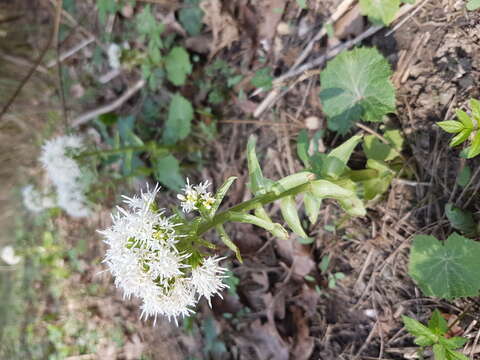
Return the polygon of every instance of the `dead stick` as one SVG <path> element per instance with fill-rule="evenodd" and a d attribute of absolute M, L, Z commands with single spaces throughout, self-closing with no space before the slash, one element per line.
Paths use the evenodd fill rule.
<path fill-rule="evenodd" d="M 112 111 L 116 109 L 122 105 L 145 85 L 145 81 L 143 79 L 139 79 L 133 86 L 129 88 L 118 98 L 112 102 L 108 104 L 102 106 L 98 108 L 87 112 L 74 119 L 72 123 L 73 128 L 77 127 L 87 122 L 96 117 L 101 115 Z"/>

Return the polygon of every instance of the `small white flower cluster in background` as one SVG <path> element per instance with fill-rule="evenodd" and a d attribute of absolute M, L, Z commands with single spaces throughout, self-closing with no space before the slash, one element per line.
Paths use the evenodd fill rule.
<path fill-rule="evenodd" d="M 82 172 L 78 164 L 71 156 L 77 154 L 84 148 L 83 143 L 80 137 L 72 135 L 67 136 L 60 136 L 47 141 L 43 146 L 41 155 L 39 159 L 46 171 L 49 178 L 55 186 L 58 206 L 66 211 L 69 216 L 76 217 L 84 217 L 89 216 L 90 210 L 87 205 L 85 196 L 86 186 L 82 179 Z"/>
<path fill-rule="evenodd" d="M 36 189 L 35 189 L 33 185 L 29 184 L 22 188 L 22 197 L 24 206 L 30 211 L 34 213 L 38 213 L 47 209 L 52 208 L 56 206 L 54 199 L 46 194 L 42 194 Z"/>
<path fill-rule="evenodd" d="M 214 205 L 215 199 L 207 190 L 210 185 L 208 180 L 198 185 L 191 185 L 187 177 L 187 185 L 183 188 L 184 194 L 176 195 L 181 202 L 182 209 L 186 214 L 194 210 L 198 210 L 199 208 L 203 207 L 208 210 Z"/>
<path fill-rule="evenodd" d="M 120 69 L 121 65 L 121 61 L 122 53 L 123 49 L 128 50 L 130 49 L 129 42 L 125 42 L 121 45 L 114 43 L 110 43 L 107 49 L 107 53 L 108 61 L 110 67 L 115 70 Z"/>
<path fill-rule="evenodd" d="M 7 264 L 10 265 L 14 265 L 18 264 L 21 260 L 20 256 L 15 255 L 15 252 L 12 246 L 5 246 L 2 250 L 0 254 L 0 258 Z"/>
<path fill-rule="evenodd" d="M 192 255 L 188 250 L 188 246 L 182 246 L 183 252 L 178 247 L 187 236 L 179 233 L 180 223 L 176 223 L 172 217 L 166 217 L 163 210 L 157 209 L 155 199 L 159 189 L 158 185 L 151 191 L 142 192 L 140 196 L 124 197 L 127 209 L 119 208 L 118 215 L 112 216 L 113 222 L 112 227 L 99 232 L 104 236 L 108 249 L 104 260 L 115 279 L 116 286 L 122 289 L 126 298 L 133 295 L 143 299 L 141 318 L 153 317 L 155 323 L 158 315 L 166 316 L 169 320 L 187 316 L 193 313 L 193 308 L 202 295 L 210 302 L 210 298 L 228 286 L 222 283 L 227 269 L 220 267 L 219 262 L 224 258 L 210 257 L 198 259 L 199 254 Z"/>

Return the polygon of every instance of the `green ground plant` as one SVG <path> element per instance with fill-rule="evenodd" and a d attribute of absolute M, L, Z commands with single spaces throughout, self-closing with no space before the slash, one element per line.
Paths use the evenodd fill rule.
<path fill-rule="evenodd" d="M 468 339 L 456 336 L 452 337 L 448 336 L 449 328 L 447 322 L 440 312 L 436 309 L 428 322 L 427 326 L 410 317 L 402 316 L 405 327 L 409 333 L 415 337 L 414 342 L 420 346 L 419 353 L 420 358 L 423 358 L 423 352 L 426 347 L 431 347 L 435 358 L 435 360 L 468 360 L 468 357 L 464 355 L 460 352 L 455 350 L 460 348 L 465 345 Z"/>
<path fill-rule="evenodd" d="M 458 120 L 450 120 L 438 122 L 437 123 L 443 130 L 449 133 L 456 134 L 451 140 L 449 144 L 450 147 L 454 147 L 462 144 L 468 141 L 469 139 L 470 145 L 461 152 L 469 159 L 477 156 L 480 152 L 480 133 L 479 129 L 480 113 L 480 101 L 471 98 L 469 103 L 471 111 L 471 115 L 469 115 L 464 111 L 459 108 L 456 112 Z"/>

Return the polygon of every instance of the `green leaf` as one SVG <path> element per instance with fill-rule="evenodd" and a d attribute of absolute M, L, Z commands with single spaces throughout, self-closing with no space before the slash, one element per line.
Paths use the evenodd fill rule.
<path fill-rule="evenodd" d="M 472 129 L 475 127 L 471 118 L 465 111 L 458 109 L 456 112 L 457 117 L 461 122 L 463 124 L 464 128 Z"/>
<path fill-rule="evenodd" d="M 298 214 L 295 198 L 292 196 L 281 198 L 280 203 L 280 207 L 282 215 L 284 219 L 293 232 L 295 232 L 299 237 L 307 239 L 308 236 L 303 229 Z"/>
<path fill-rule="evenodd" d="M 477 124 L 479 123 L 480 119 L 480 101 L 477 100 L 472 98 L 469 103 L 471 109 L 472 115 L 477 122 Z M 473 123 L 472 126 L 473 128 Z"/>
<path fill-rule="evenodd" d="M 311 193 L 315 196 L 320 199 L 327 198 L 331 198 L 337 200 L 341 206 L 349 215 L 354 216 L 363 216 L 367 213 L 363 203 L 356 195 L 353 191 L 338 185 L 326 180 L 316 180 L 311 182 Z"/>
<path fill-rule="evenodd" d="M 230 238 L 228 234 L 225 230 L 223 226 L 224 225 L 219 225 L 215 227 L 223 243 L 231 250 L 235 253 L 237 259 L 240 263 L 244 263 L 240 253 L 240 250 Z"/>
<path fill-rule="evenodd" d="M 465 165 L 460 172 L 457 178 L 457 184 L 463 188 L 469 183 L 471 176 L 471 170 L 469 166 L 467 165 Z"/>
<path fill-rule="evenodd" d="M 307 0 L 296 0 L 298 6 L 302 9 L 306 9 L 308 8 L 307 4 Z"/>
<path fill-rule="evenodd" d="M 457 121 L 453 120 L 449 120 L 447 121 L 443 121 L 435 123 L 442 128 L 445 131 L 449 133 L 457 133 L 463 130 L 465 127 L 464 123 Z"/>
<path fill-rule="evenodd" d="M 468 155 L 467 153 L 467 158 L 472 158 L 480 154 L 480 131 L 477 131 L 473 140 L 469 148 Z"/>
<path fill-rule="evenodd" d="M 466 6 L 467 10 L 472 11 L 476 11 L 474 10 L 480 9 L 480 0 L 469 0 Z"/>
<path fill-rule="evenodd" d="M 262 194 L 266 193 L 269 189 L 272 183 L 269 179 L 264 178 L 262 171 L 257 158 L 255 149 L 256 143 L 256 138 L 253 134 L 249 138 L 247 145 L 247 162 L 250 180 L 249 185 L 250 189 L 254 195 Z"/>
<path fill-rule="evenodd" d="M 192 68 L 190 61 L 188 52 L 182 47 L 177 46 L 177 47 L 172 48 L 168 55 L 165 58 L 165 66 L 167 74 L 167 78 L 176 86 L 184 85 L 186 80 L 187 75 L 191 74 Z"/>
<path fill-rule="evenodd" d="M 463 232 L 468 236 L 472 236 L 475 235 L 476 229 L 475 221 L 474 221 L 472 213 L 461 209 L 450 203 L 445 206 L 445 213 L 447 217 L 450 222 L 452 227 Z"/>
<path fill-rule="evenodd" d="M 453 233 L 443 244 L 434 237 L 425 235 L 418 235 L 414 237 L 410 254 L 409 269 L 409 274 L 415 281 L 426 296 L 433 296 L 448 299 L 471 296 L 478 296 L 480 288 L 480 260 L 480 243 L 474 241 Z"/>
<path fill-rule="evenodd" d="M 217 191 L 215 195 L 215 204 L 213 204 L 209 214 L 210 216 L 214 216 L 229 189 L 233 183 L 237 178 L 237 177 L 232 176 L 227 179 L 221 186 Z"/>
<path fill-rule="evenodd" d="M 107 15 L 115 13 L 117 10 L 117 5 L 115 0 L 97 0 L 97 7 L 99 14 L 99 19 L 102 24 L 105 24 Z"/>
<path fill-rule="evenodd" d="M 384 115 L 395 111 L 395 91 L 390 79 L 392 72 L 389 62 L 374 48 L 363 47 L 343 52 L 330 61 L 320 75 L 322 89 L 320 97 L 324 111 L 328 118 L 328 129 L 342 133 L 346 133 L 356 121 L 363 120 L 377 122 L 382 121 Z"/>
<path fill-rule="evenodd" d="M 397 151 L 401 151 L 403 147 L 404 141 L 405 140 L 400 130 L 396 129 L 390 129 L 385 131 L 384 136 L 389 142 L 392 147 Z"/>
<path fill-rule="evenodd" d="M 309 140 L 307 131 L 304 129 L 299 132 L 299 134 L 297 140 L 297 154 L 300 159 L 303 163 L 306 168 L 310 167 L 309 155 L 308 154 L 309 144 Z"/>
<path fill-rule="evenodd" d="M 229 220 L 235 222 L 239 222 L 252 224 L 262 228 L 272 233 L 274 236 L 284 240 L 288 239 L 289 234 L 288 233 L 283 226 L 277 223 L 273 223 L 272 221 L 263 219 L 253 215 L 244 213 L 234 212 L 229 212 Z"/>
<path fill-rule="evenodd" d="M 438 335 L 444 335 L 448 330 L 448 325 L 446 320 L 445 319 L 438 310 L 439 309 L 435 309 L 428 323 L 428 328 L 434 333 Z"/>
<path fill-rule="evenodd" d="M 202 9 L 198 5 L 199 1 L 197 0 L 184 1 L 184 6 L 179 12 L 179 20 L 182 26 L 187 32 L 191 36 L 196 36 L 200 34 L 202 27 L 202 22 L 204 13 Z"/>
<path fill-rule="evenodd" d="M 405 316 L 401 316 L 406 329 L 412 335 L 416 337 L 414 341 L 417 345 L 424 346 L 428 346 L 432 345 L 438 341 L 438 337 L 427 327 L 418 321 L 412 318 Z"/>
<path fill-rule="evenodd" d="M 450 147 L 454 147 L 462 143 L 466 140 L 467 140 L 472 130 L 470 129 L 465 128 L 454 137 L 452 139 L 449 144 Z"/>
<path fill-rule="evenodd" d="M 400 6 L 400 0 L 359 0 L 360 7 L 362 14 L 368 16 L 369 20 L 373 23 L 377 25 L 383 25 L 387 26 L 393 21 L 398 10 Z"/>
<path fill-rule="evenodd" d="M 194 111 L 190 102 L 185 98 L 179 94 L 175 94 L 170 103 L 168 117 L 165 126 L 165 131 L 163 135 L 163 141 L 167 144 L 173 144 L 180 140 L 185 139 L 190 134 Z"/>
<path fill-rule="evenodd" d="M 322 169 L 322 173 L 326 176 L 337 178 L 341 176 L 347 167 L 347 163 L 350 158 L 353 151 L 357 145 L 362 139 L 362 135 L 353 136 L 342 144 L 334 149 L 328 154 L 323 163 Z"/>
<path fill-rule="evenodd" d="M 251 80 L 252 85 L 256 87 L 257 88 L 262 88 L 266 91 L 271 89 L 272 88 L 272 84 L 273 78 L 270 74 L 271 74 L 271 69 L 268 67 L 257 70 L 254 76 Z"/>
<path fill-rule="evenodd" d="M 439 342 L 447 348 L 452 350 L 457 349 L 463 346 L 467 343 L 468 339 L 460 337 L 445 338 L 441 337 Z"/>
<path fill-rule="evenodd" d="M 447 356 L 446 348 L 443 345 L 439 344 L 434 344 L 432 350 L 433 350 L 434 358 L 436 360 L 449 360 L 449 358 Z"/>
<path fill-rule="evenodd" d="M 172 155 L 168 155 L 158 159 L 153 159 L 154 167 L 154 175 L 157 181 L 158 181 L 170 189 L 175 191 L 179 191 L 184 185 L 184 179 L 180 172 L 180 168 L 178 160 Z"/>
<path fill-rule="evenodd" d="M 309 192 L 305 192 L 304 197 L 304 202 L 305 210 L 307 217 L 308 217 L 311 224 L 315 224 L 317 221 L 319 213 L 321 208 L 322 200 L 316 197 L 311 193 Z"/>

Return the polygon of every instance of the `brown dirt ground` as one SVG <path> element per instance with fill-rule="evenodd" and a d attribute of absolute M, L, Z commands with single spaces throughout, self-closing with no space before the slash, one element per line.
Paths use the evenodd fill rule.
<path fill-rule="evenodd" d="M 451 230 L 444 216 L 443 207 L 448 200 L 464 201 L 471 196 L 470 209 L 478 214 L 477 188 L 460 196 L 462 191 L 455 184 L 457 169 L 462 165 L 457 150 L 448 149 L 448 136 L 434 127 L 434 122 L 450 118 L 454 108 L 465 108 L 468 98 L 479 97 L 480 53 L 480 13 L 466 12 L 464 1 L 436 0 L 428 3 L 389 37 L 384 29 L 365 41 L 366 45 L 377 46 L 393 65 L 398 104 L 397 114 L 390 117 L 389 123 L 402 129 L 407 141 L 404 155 L 415 172 L 412 184 L 395 180 L 386 199 L 371 205 L 367 218 L 349 220 L 337 226 L 335 231 L 327 231 L 325 226 L 335 224 L 342 215 L 334 203 L 326 203 L 318 224 L 309 230 L 315 241 L 312 245 L 300 245 L 297 241 L 281 242 L 252 227 L 232 225 L 229 230 L 245 259 L 243 266 L 231 259 L 232 272 L 240 279 L 236 296 L 225 293 L 223 301 L 217 298 L 212 310 L 202 303 L 195 319 L 196 326 L 210 316 L 228 351 L 220 355 L 211 355 L 212 359 L 262 360 L 267 359 L 323 359 L 415 359 L 415 349 L 411 338 L 402 328 L 400 316 L 404 314 L 425 321 L 435 307 L 454 319 L 461 315 L 457 334 L 474 339 L 479 330 L 478 298 L 449 302 L 423 297 L 408 276 L 406 270 L 411 236 L 419 232 L 432 234 L 444 238 Z M 256 95 L 247 100 L 231 99 L 231 105 L 222 109 L 223 120 L 230 121 L 220 125 L 220 135 L 206 153 L 209 163 L 198 177 L 211 179 L 217 187 L 227 176 L 239 176 L 226 205 L 248 198 L 244 149 L 249 135 L 255 133 L 259 138 L 258 154 L 263 154 L 264 175 L 275 179 L 302 168 L 295 155 L 295 139 L 308 116 L 317 116 L 324 128 L 325 123 L 318 97 L 320 83 L 316 74 L 293 85 L 292 89 L 258 120 L 251 117 L 251 112 L 264 98 L 265 94 Z M 108 359 L 134 359 L 141 350 L 153 359 L 183 359 L 189 356 L 201 358 L 207 340 L 196 333 L 190 336 L 174 326 L 162 323 L 155 328 L 138 320 L 138 309 L 135 302 L 123 300 L 107 275 L 98 276 L 103 248 L 98 237 L 91 230 L 105 226 L 108 219 L 106 210 L 94 220 L 72 224 L 66 219 L 57 220 L 66 238 L 73 242 L 79 237 L 90 236 L 88 251 L 80 257 L 86 270 L 72 277 L 66 288 L 77 294 L 77 288 L 93 282 L 100 284 L 103 291 L 97 295 L 85 295 L 72 304 L 65 300 L 66 316 L 79 316 L 87 308 L 84 321 L 95 327 L 107 326 L 113 322 L 122 324 L 128 341 L 122 349 L 115 349 L 107 338 L 97 357 Z M 233 17 L 241 31 L 229 48 L 219 49 L 216 56 L 227 61 L 247 77 L 263 65 L 259 59 L 264 56 L 277 75 L 286 72 L 316 29 L 337 8 L 339 1 L 310 1 L 313 11 L 301 11 L 293 1 L 271 0 L 256 1 L 236 0 L 224 5 L 224 11 Z M 366 29 L 366 19 L 353 16 L 337 32 L 338 39 L 318 42 L 307 61 L 324 52 L 325 46 L 350 39 Z M 117 96 L 132 74 L 127 74 L 102 91 L 102 98 L 97 96 L 83 104 L 69 104 L 72 113 Z M 289 34 L 281 35 L 276 32 L 278 19 L 262 19 L 265 6 L 284 6 L 286 10 L 280 20 L 295 29 Z M 328 289 L 328 280 L 316 267 L 325 254 L 331 257 L 330 272 L 342 272 L 347 276 L 332 289 Z M 88 61 L 82 53 L 62 65 L 76 75 Z M 87 1 L 79 15 L 82 25 L 98 34 L 97 24 L 88 23 L 86 16 L 93 7 Z M 118 111 L 126 113 L 137 107 L 142 97 L 135 97 Z M 168 14 L 179 4 L 163 2 L 158 8 L 159 13 Z M 329 149 L 342 140 L 336 136 L 326 136 L 324 146 Z M 222 313 L 234 313 L 247 308 L 249 312 L 227 319 Z M 113 31 L 120 31 L 129 18 L 121 17 Z M 65 47 L 75 41 L 75 31 L 65 42 Z M 298 28 L 311 29 L 306 35 L 299 36 Z M 307 273 L 314 278 L 314 282 L 304 280 Z M 279 210 L 273 205 L 270 211 L 274 216 Z M 65 298 L 73 298 L 66 289 Z M 317 283 L 322 292 L 314 290 Z M 259 40 L 267 38 L 266 45 Z"/>

